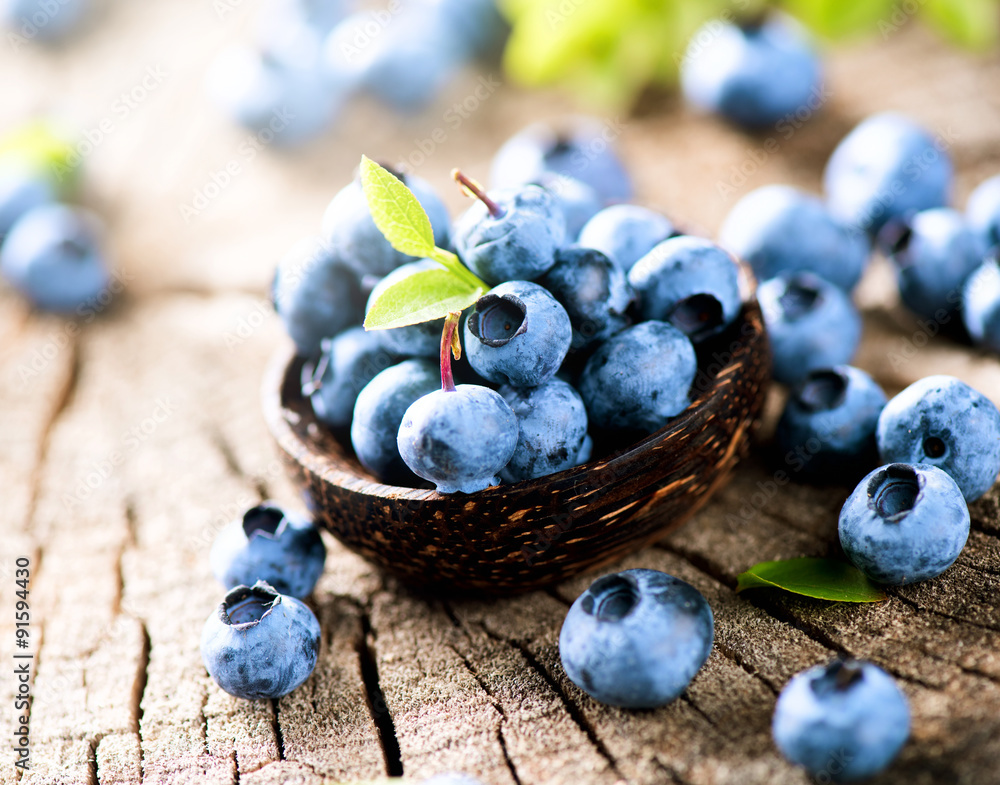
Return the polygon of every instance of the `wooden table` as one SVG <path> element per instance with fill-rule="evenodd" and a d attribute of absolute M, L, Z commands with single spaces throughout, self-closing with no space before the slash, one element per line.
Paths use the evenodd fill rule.
<path fill-rule="evenodd" d="M 301 151 L 247 153 L 245 133 L 231 128 L 206 104 L 199 81 L 214 52 L 227 41 L 246 39 L 252 8 L 235 2 L 222 18 L 207 0 L 105 3 L 88 33 L 58 52 L 0 47 L 3 128 L 42 110 L 57 111 L 91 140 L 83 199 L 108 220 L 110 246 L 125 289 L 97 318 L 75 321 L 33 313 L 7 289 L 0 290 L 0 485 L 2 556 L 0 783 L 14 783 L 13 622 L 15 559 L 30 560 L 32 683 L 30 783 L 317 783 L 464 770 L 490 783 L 807 783 L 775 750 L 768 731 L 775 696 L 794 673 L 839 653 L 872 659 L 895 675 L 913 704 L 913 738 L 881 783 L 997 783 L 1000 777 L 1000 494 L 997 489 L 972 506 L 973 532 L 959 562 L 940 579 L 891 592 L 888 602 L 862 606 L 829 604 L 763 592 L 734 595 L 735 575 L 757 560 L 836 553 L 836 516 L 848 489 L 770 485 L 775 469 L 758 456 L 684 529 L 618 565 L 661 568 L 696 585 L 710 601 L 716 617 L 716 648 L 683 698 L 658 711 L 621 711 L 596 704 L 567 681 L 558 662 L 557 635 L 568 604 L 587 586 L 587 575 L 546 592 L 495 602 L 416 597 L 331 540 L 327 570 L 312 600 L 326 636 L 315 675 L 281 701 L 242 702 L 217 690 L 202 666 L 197 644 L 203 621 L 223 595 L 209 572 L 207 552 L 218 528 L 264 497 L 297 504 L 260 414 L 259 386 L 266 363 L 284 339 L 264 295 L 280 253 L 317 228 L 325 204 L 350 175 L 361 154 L 409 162 L 442 190 L 457 212 L 463 200 L 446 182 L 451 166 L 485 178 L 489 157 L 503 139 L 529 120 L 559 115 L 571 107 L 559 96 L 495 89 L 456 126 L 448 107 L 472 94 L 480 77 L 467 73 L 425 118 L 402 121 L 360 101 L 335 133 Z M 907 111 L 947 138 L 956 162 L 959 204 L 978 181 L 1000 170 L 1000 60 L 958 54 L 911 26 L 831 54 L 829 89 L 819 116 L 791 132 L 749 137 L 683 110 L 673 98 L 649 98 L 634 117 L 607 118 L 635 175 L 641 200 L 712 231 L 738 195 L 770 181 L 817 188 L 823 162 L 838 139 L 862 116 L 885 107 Z M 876 263 L 858 295 L 867 319 L 859 361 L 893 392 L 929 372 L 955 373 L 1000 402 L 1000 361 L 930 333 L 897 309 L 886 268 Z"/>

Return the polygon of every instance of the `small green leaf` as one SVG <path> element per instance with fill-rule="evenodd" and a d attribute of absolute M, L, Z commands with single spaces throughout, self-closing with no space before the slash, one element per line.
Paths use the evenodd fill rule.
<path fill-rule="evenodd" d="M 737 592 L 753 588 L 776 588 L 793 593 L 825 600 L 849 602 L 875 602 L 887 599 L 884 592 L 851 564 L 836 560 L 820 558 L 797 558 L 787 560 L 763 562 L 757 564 L 738 576 Z"/>
<path fill-rule="evenodd" d="M 402 253 L 418 257 L 427 257 L 434 251 L 435 245 L 431 223 L 421 204 L 407 187 L 396 177 L 366 156 L 362 156 L 360 171 L 363 190 L 372 216 L 377 227 L 395 249 Z"/>
<path fill-rule="evenodd" d="M 432 269 L 415 272 L 387 288 L 370 307 L 364 323 L 365 329 L 390 329 L 424 322 L 446 317 L 449 313 L 460 312 L 476 302 L 485 291 L 483 287 L 475 286 L 446 269 Z"/>

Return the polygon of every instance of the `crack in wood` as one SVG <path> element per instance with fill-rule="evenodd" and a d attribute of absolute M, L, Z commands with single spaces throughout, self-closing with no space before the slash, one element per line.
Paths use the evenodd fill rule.
<path fill-rule="evenodd" d="M 48 456 L 52 433 L 57 422 L 69 407 L 78 384 L 80 372 L 80 354 L 78 338 L 68 342 L 67 349 L 70 353 L 70 365 L 68 375 L 55 400 L 55 404 L 41 431 L 39 439 L 39 450 L 33 473 L 26 520 L 29 525 L 33 525 L 40 494 L 43 472 Z"/>
<path fill-rule="evenodd" d="M 272 723 L 277 745 L 278 755 L 278 761 L 286 760 L 283 734 L 281 728 L 279 710 L 279 700 L 272 697 L 271 702 L 273 713 Z"/>
<path fill-rule="evenodd" d="M 955 616 L 931 607 L 922 605 L 902 595 L 897 591 L 891 591 L 891 596 L 912 608 L 918 612 L 930 613 L 941 618 L 947 619 L 956 623 L 966 625 L 994 633 L 1000 632 L 1000 627 L 979 623 L 969 619 Z"/>
<path fill-rule="evenodd" d="M 453 645 L 445 642 L 446 647 L 458 657 L 475 680 L 500 716 L 500 720 L 497 727 L 497 739 L 507 767 L 516 785 L 521 785 L 521 779 L 509 754 L 503 732 L 503 727 L 508 718 L 502 704 L 489 688 L 469 659 Z M 472 640 L 467 630 L 462 627 L 450 608 L 446 608 L 447 614 L 472 644 Z"/>
<path fill-rule="evenodd" d="M 137 619 L 140 625 L 143 640 L 139 664 L 139 670 L 133 693 L 131 711 L 133 719 L 134 730 L 139 740 L 139 753 L 140 771 L 145 775 L 145 763 L 142 733 L 142 725 L 143 713 L 142 702 L 148 682 L 148 676 L 151 648 L 151 640 L 146 623 L 141 619 Z"/>
<path fill-rule="evenodd" d="M 384 757 L 387 775 L 391 777 L 400 777 L 404 774 L 400 747 L 393 719 L 383 692 L 380 687 L 379 675 L 377 663 L 371 643 L 375 640 L 369 615 L 366 611 L 360 615 L 362 631 L 357 643 L 357 649 L 362 679 L 364 684 L 366 699 L 371 717 L 377 728 Z"/>
<path fill-rule="evenodd" d="M 619 777 L 623 777 L 616 761 L 582 711 L 562 688 L 557 681 L 541 664 L 525 644 L 507 639 L 491 630 L 483 621 L 477 624 L 490 639 L 512 647 L 519 651 L 530 668 L 536 672 L 545 682 L 562 703 L 568 715 L 583 732 L 597 752 L 607 761 L 612 772 Z"/>

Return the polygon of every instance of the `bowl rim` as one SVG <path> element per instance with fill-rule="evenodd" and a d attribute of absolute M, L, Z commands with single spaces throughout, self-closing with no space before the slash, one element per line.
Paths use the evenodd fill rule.
<path fill-rule="evenodd" d="M 304 469 L 323 480 L 351 492 L 377 499 L 391 499 L 406 502 L 429 502 L 450 498 L 456 494 L 441 494 L 435 490 L 388 485 L 354 472 L 350 463 L 349 447 L 338 442 L 343 455 L 337 456 L 321 452 L 297 433 L 299 413 L 285 405 L 289 388 L 299 377 L 298 372 L 308 359 L 297 354 L 293 343 L 289 340 L 273 356 L 266 369 L 261 390 L 265 420 L 280 448 Z M 736 318 L 721 335 L 728 335 L 737 328 L 743 337 L 731 339 L 729 359 L 706 382 L 688 406 L 656 431 L 602 457 L 542 477 L 489 487 L 473 494 L 460 494 L 471 499 L 501 498 L 514 493 L 541 491 L 554 483 L 569 484 L 586 481 L 594 470 L 603 471 L 625 463 L 678 433 L 683 433 L 701 408 L 713 399 L 724 395 L 727 387 L 726 378 L 745 366 L 755 338 L 766 337 L 761 309 L 753 295 L 746 297 Z M 693 386 L 703 373 L 700 361 Z M 319 427 L 324 427 L 312 415 L 312 420 Z M 305 400 L 299 391 L 295 398 Z"/>

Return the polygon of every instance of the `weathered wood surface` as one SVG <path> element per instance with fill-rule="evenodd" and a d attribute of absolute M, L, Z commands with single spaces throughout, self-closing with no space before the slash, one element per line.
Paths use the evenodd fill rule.
<path fill-rule="evenodd" d="M 364 151 L 382 158 L 408 158 L 436 127 L 446 128 L 447 142 L 417 170 L 444 190 L 454 164 L 481 176 L 498 142 L 526 122 L 567 108 L 558 98 L 500 89 L 455 129 L 442 120 L 451 102 L 469 95 L 478 78 L 469 76 L 425 119 L 403 124 L 362 103 L 341 132 L 299 153 L 242 158 L 244 135 L 225 126 L 202 99 L 198 81 L 220 43 L 245 36 L 250 4 L 223 18 L 204 0 L 151 0 L 142 4 L 106 3 L 89 34 L 58 53 L 0 48 L 4 92 L 0 127 L 48 107 L 86 130 L 110 117 L 114 128 L 89 156 L 88 198 L 109 220 L 114 254 L 128 277 L 125 292 L 98 318 L 72 333 L 63 319 L 32 314 L 7 290 L 0 291 L 0 597 L 0 738 L 0 783 L 14 783 L 12 684 L 13 559 L 31 558 L 32 651 L 36 653 L 31 720 L 33 783 L 318 783 L 463 769 L 491 783 L 806 783 L 808 778 L 782 761 L 770 741 L 769 722 L 776 694 L 793 674 L 838 652 L 871 658 L 897 676 L 913 705 L 913 739 L 880 783 L 996 783 L 1000 777 L 1000 490 L 973 505 L 973 533 L 959 562 L 941 579 L 893 592 L 886 603 L 860 607 L 733 591 L 736 574 L 756 560 L 836 552 L 836 516 L 846 489 L 770 485 L 775 468 L 756 458 L 692 521 L 662 543 L 620 563 L 663 569 L 695 584 L 710 601 L 717 619 L 716 645 L 707 665 L 681 699 L 659 711 L 627 712 L 596 705 L 568 682 L 558 664 L 557 635 L 567 605 L 591 580 L 583 576 L 549 591 L 496 602 L 413 595 L 331 541 L 328 568 L 313 600 L 326 636 L 317 672 L 302 688 L 278 702 L 242 702 L 219 692 L 204 672 L 197 647 L 201 624 L 222 594 L 207 569 L 207 549 L 218 528 L 261 497 L 296 502 L 260 416 L 258 388 L 266 362 L 283 339 L 263 297 L 276 258 L 298 238 L 316 230 L 322 209 Z M 952 140 L 960 201 L 981 178 L 1000 171 L 1000 61 L 954 54 L 921 30 L 906 29 L 832 56 L 830 96 L 822 113 L 762 157 L 763 142 L 683 112 L 673 100 L 650 101 L 634 119 L 611 120 L 645 201 L 712 231 L 738 194 L 769 181 L 817 187 L 823 160 L 838 138 L 862 115 L 884 107 L 907 110 Z M 861 291 L 868 328 L 859 361 L 893 391 L 929 372 L 955 373 L 1000 402 L 1000 362 L 927 332 L 898 311 L 877 266 Z M 233 159 L 243 168 L 199 214 L 186 222 L 178 209 Z M 161 80 L 124 114 L 114 100 L 141 83 L 150 68 Z M 462 198 L 446 189 L 455 210 Z"/>

